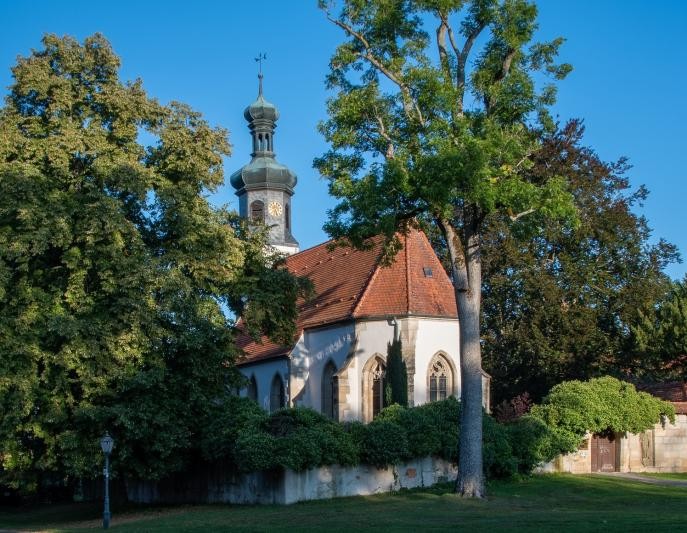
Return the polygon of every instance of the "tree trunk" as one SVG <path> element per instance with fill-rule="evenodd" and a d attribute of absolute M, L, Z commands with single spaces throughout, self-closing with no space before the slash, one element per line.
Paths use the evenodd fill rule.
<path fill-rule="evenodd" d="M 437 220 L 446 240 L 453 269 L 455 293 L 458 310 L 460 341 L 461 407 L 458 476 L 456 482 L 456 491 L 463 496 L 481 498 L 485 496 L 482 449 L 482 379 L 480 331 L 481 281 L 480 236 L 478 229 L 479 222 L 474 220 L 472 224 L 467 224 L 462 242 L 456 229 L 448 220 Z"/>
<path fill-rule="evenodd" d="M 459 448 L 459 469 L 455 491 L 464 496 L 481 498 L 485 495 L 483 473 L 482 442 L 482 385 L 480 331 L 479 323 L 480 313 L 480 299 L 475 290 L 466 292 L 462 291 L 457 294 L 460 336 L 461 403 L 460 437 Z"/>

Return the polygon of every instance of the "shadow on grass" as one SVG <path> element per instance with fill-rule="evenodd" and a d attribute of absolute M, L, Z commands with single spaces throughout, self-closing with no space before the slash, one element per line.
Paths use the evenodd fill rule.
<path fill-rule="evenodd" d="M 680 530 L 687 521 L 687 488 L 648 485 L 623 479 L 589 476 L 547 475 L 517 480 L 491 482 L 488 486 L 488 497 L 483 500 L 464 499 L 453 493 L 453 483 L 441 484 L 428 489 L 403 490 L 398 493 L 305 502 L 287 506 L 259 506 L 207 505 L 176 507 L 152 506 L 130 506 L 113 509 L 113 529 L 120 531 L 213 531 L 220 530 L 245 531 L 347 531 L 364 528 L 372 528 L 395 531 L 467 528 L 472 531 L 602 531 Z M 31 529 L 50 526 L 67 530 L 78 527 L 98 528 L 101 508 L 94 504 L 76 504 L 65 507 L 54 506 L 11 513 L 0 511 L 0 527 Z"/>

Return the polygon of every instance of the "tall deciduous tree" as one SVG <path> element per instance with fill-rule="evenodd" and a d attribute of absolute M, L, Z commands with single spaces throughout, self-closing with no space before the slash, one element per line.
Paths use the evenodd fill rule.
<path fill-rule="evenodd" d="M 210 127 L 200 115 L 181 103 L 163 105 L 145 95 L 141 82 L 123 83 L 118 78 L 119 60 L 103 36 L 94 35 L 83 42 L 47 35 L 42 48 L 21 59 L 13 69 L 14 81 L 0 115 L 0 474 L 2 482 L 31 490 L 43 477 L 96 476 L 101 458 L 97 441 L 106 429 L 115 437 L 114 472 L 154 478 L 182 467 L 198 446 L 202 416 L 213 403 L 219 402 L 240 379 L 232 364 L 237 355 L 232 333 L 234 324 L 226 310 L 242 313 L 255 332 L 264 328 L 282 337 L 290 337 L 300 283 L 284 270 L 272 269 L 259 236 L 247 233 L 227 211 L 211 208 L 204 195 L 222 184 L 222 156 L 230 153 L 226 130 Z"/>
<path fill-rule="evenodd" d="M 563 178 L 552 175 L 543 180 L 531 177 L 532 156 L 539 147 L 532 126 L 552 127 L 547 109 L 555 100 L 555 86 L 548 84 L 538 87 L 533 77 L 536 72 L 561 80 L 571 67 L 554 63 L 562 38 L 548 43 L 532 43 L 537 13 L 536 6 L 524 0 L 347 0 L 337 15 L 329 2 L 320 3 L 330 21 L 343 30 L 347 39 L 332 56 L 327 85 L 337 93 L 329 102 L 329 119 L 320 126 L 332 149 L 314 163 L 330 181 L 330 193 L 341 201 L 332 211 L 325 229 L 334 236 L 345 236 L 357 244 L 366 236 L 382 232 L 387 235 L 389 257 L 401 246 L 395 235 L 421 219 L 437 227 L 447 248 L 459 312 L 462 399 L 458 491 L 465 496 L 480 497 L 484 495 L 482 464 L 482 407 L 480 326 L 482 237 L 486 218 L 495 213 L 505 213 L 511 222 L 524 221 L 532 213 L 555 218 L 574 218 L 574 208 Z"/>
<path fill-rule="evenodd" d="M 485 282 L 483 286 L 483 329 L 485 367 L 492 375 L 496 402 L 527 392 L 538 402 L 556 384 L 566 380 L 587 379 L 607 374 L 625 377 L 637 365 L 627 359 L 627 340 L 630 330 L 638 322 L 638 310 L 650 308 L 668 290 L 669 280 L 662 270 L 668 263 L 677 259 L 676 248 L 663 240 L 649 244 L 650 230 L 645 219 L 633 213 L 633 209 L 645 199 L 647 192 L 643 187 L 631 192 L 627 176 L 629 166 L 624 158 L 612 164 L 603 162 L 594 151 L 582 145 L 583 127 L 580 121 L 571 121 L 558 131 L 543 136 L 541 149 L 535 154 L 531 176 L 542 181 L 551 173 L 567 176 L 581 222 L 573 229 L 552 221 L 537 228 L 534 234 L 510 225 L 507 217 L 491 217 L 483 241 Z"/>

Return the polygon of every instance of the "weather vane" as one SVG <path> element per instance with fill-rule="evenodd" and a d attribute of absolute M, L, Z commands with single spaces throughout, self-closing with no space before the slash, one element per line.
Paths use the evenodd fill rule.
<path fill-rule="evenodd" d="M 266 54 L 264 53 L 259 53 L 255 60 L 259 65 L 259 75 L 262 76 L 262 62 L 267 59 Z"/>

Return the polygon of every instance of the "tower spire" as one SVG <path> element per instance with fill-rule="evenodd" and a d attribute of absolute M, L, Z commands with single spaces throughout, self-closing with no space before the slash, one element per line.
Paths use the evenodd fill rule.
<path fill-rule="evenodd" d="M 259 63 L 259 91 L 257 99 L 245 109 L 244 113 L 253 141 L 253 149 L 250 162 L 232 174 L 230 181 L 240 199 L 240 215 L 255 222 L 262 222 L 270 228 L 268 243 L 280 251 L 290 254 L 298 251 L 299 246 L 291 232 L 291 201 L 298 178 L 293 171 L 275 159 L 273 139 L 279 113 L 276 106 L 266 100 L 263 95 L 263 86 L 262 61 L 266 59 L 266 55 L 262 53 L 254 60 Z"/>
<path fill-rule="evenodd" d="M 259 53 L 255 60 L 258 63 L 259 67 L 258 80 L 259 78 L 259 90 L 258 97 L 263 96 L 263 85 L 262 62 L 267 59 L 266 55 L 263 51 L 263 53 Z"/>

